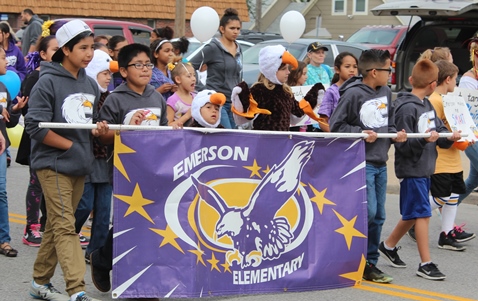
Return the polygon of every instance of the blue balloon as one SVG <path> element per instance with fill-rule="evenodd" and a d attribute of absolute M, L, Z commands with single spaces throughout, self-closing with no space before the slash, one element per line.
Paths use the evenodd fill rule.
<path fill-rule="evenodd" d="M 8 69 L 5 75 L 0 75 L 0 82 L 2 82 L 6 87 L 9 93 L 12 100 L 19 94 L 21 85 L 21 81 L 19 76 L 13 71 Z"/>

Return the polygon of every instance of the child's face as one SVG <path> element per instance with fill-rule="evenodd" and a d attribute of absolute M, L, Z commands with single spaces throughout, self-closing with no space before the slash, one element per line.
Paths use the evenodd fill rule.
<path fill-rule="evenodd" d="M 53 54 L 59 49 L 58 43 L 55 37 L 48 42 L 48 46 L 46 52 L 42 51 L 40 53 L 41 58 L 45 61 L 50 62 L 52 59 Z"/>
<path fill-rule="evenodd" d="M 0 75 L 2 75 L 6 74 L 7 68 L 7 62 L 5 50 L 2 48 L 0 48 Z"/>
<path fill-rule="evenodd" d="M 144 64 L 149 64 L 151 63 L 150 59 L 146 53 L 141 52 L 131 60 L 126 68 L 122 67 L 120 68 L 120 72 L 123 77 L 126 78 L 127 83 L 135 87 L 141 88 L 146 86 L 150 82 L 152 74 L 152 69 L 147 68 Z M 133 64 L 143 64 L 142 68 L 138 69 Z"/>
<path fill-rule="evenodd" d="M 320 49 L 316 51 L 312 51 L 308 53 L 307 52 L 307 56 L 310 58 L 310 62 L 312 65 L 316 65 L 318 66 L 324 63 L 324 61 L 326 56 L 326 52 L 324 49 Z"/>
<path fill-rule="evenodd" d="M 184 70 L 183 71 L 179 76 L 176 76 L 175 80 L 179 87 L 180 87 L 190 93 L 195 91 L 195 87 L 196 79 L 195 72 L 193 67 L 189 65 L 183 65 L 184 67 L 181 66 L 175 67 L 178 68 L 183 68 L 185 67 L 187 70 L 188 71 Z"/>
<path fill-rule="evenodd" d="M 121 49 L 125 46 L 128 45 L 128 41 L 118 42 L 115 49 L 109 49 L 109 54 L 113 59 L 114 60 L 118 61 L 118 54 Z"/>
<path fill-rule="evenodd" d="M 159 62 L 164 65 L 169 64 L 167 63 L 171 62 L 175 55 L 174 53 L 172 44 L 168 42 L 162 44 L 159 50 L 154 53 L 154 56 L 159 64 Z"/>
<path fill-rule="evenodd" d="M 308 71 L 307 67 L 305 67 L 302 72 L 302 73 L 297 82 L 297 85 L 302 86 L 300 85 L 304 85 L 308 77 L 307 78 L 307 73 Z"/>
<path fill-rule="evenodd" d="M 207 103 L 200 109 L 200 113 L 203 118 L 207 123 L 211 124 L 215 124 L 218 120 L 219 116 L 219 112 L 220 106 L 211 103 Z"/>
<path fill-rule="evenodd" d="M 385 69 L 383 70 L 376 70 L 377 75 L 376 80 L 376 85 L 379 86 L 386 86 L 388 83 L 389 78 L 391 73 L 388 71 L 386 70 L 391 70 L 391 63 L 390 59 L 387 59 L 385 64 L 381 67 L 378 69 Z"/>
<path fill-rule="evenodd" d="M 455 73 L 452 77 L 451 76 L 447 86 L 447 92 L 453 92 L 456 86 L 457 76 L 458 74 Z"/>
<path fill-rule="evenodd" d="M 352 57 L 351 56 L 347 56 L 343 58 L 342 63 L 340 67 L 339 74 L 341 80 L 345 81 L 350 78 L 358 75 L 358 69 L 356 60 Z"/>
<path fill-rule="evenodd" d="M 288 77 L 290 73 L 288 64 L 286 64 L 280 68 L 276 73 L 276 76 L 279 82 L 283 84 L 287 82 Z"/>
<path fill-rule="evenodd" d="M 150 37 L 150 44 L 152 43 L 159 38 L 154 31 L 152 31 Z"/>
<path fill-rule="evenodd" d="M 98 73 L 97 77 L 97 81 L 98 83 L 101 87 L 106 89 L 108 86 L 111 80 L 111 73 L 109 70 L 105 70 L 103 71 Z"/>
<path fill-rule="evenodd" d="M 90 36 L 80 40 L 77 44 L 76 43 L 71 51 L 66 47 L 63 48 L 64 52 L 65 52 L 65 56 L 64 60 L 68 60 L 71 64 L 73 66 L 77 68 L 86 68 L 92 59 L 94 54 L 94 40 L 92 36 Z"/>

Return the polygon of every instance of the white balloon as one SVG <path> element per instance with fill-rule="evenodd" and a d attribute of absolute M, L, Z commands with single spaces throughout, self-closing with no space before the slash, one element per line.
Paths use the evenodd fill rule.
<path fill-rule="evenodd" d="M 296 11 L 289 11 L 283 15 L 280 21 L 280 31 L 283 37 L 288 43 L 292 43 L 301 37 L 304 32 L 306 24 L 305 18 L 300 12 Z"/>
<path fill-rule="evenodd" d="M 203 6 L 196 9 L 193 13 L 191 17 L 190 24 L 192 32 L 195 38 L 201 42 L 204 42 L 212 38 L 217 31 L 219 27 L 219 17 L 217 13 L 213 8 L 207 6 Z"/>

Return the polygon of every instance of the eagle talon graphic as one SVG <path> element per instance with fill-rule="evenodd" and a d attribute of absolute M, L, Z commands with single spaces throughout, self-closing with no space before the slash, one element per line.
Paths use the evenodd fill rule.
<path fill-rule="evenodd" d="M 198 192 L 201 199 L 216 210 L 219 215 L 218 221 L 216 222 L 214 236 L 218 238 L 227 236 L 232 240 L 233 244 L 230 249 L 226 251 L 226 261 L 231 265 L 235 260 L 242 268 L 250 266 L 256 267 L 260 265 L 263 260 L 270 260 L 279 258 L 289 244 L 293 241 L 294 237 L 288 220 L 282 216 L 276 216 L 276 214 L 290 198 L 294 196 L 300 184 L 302 170 L 311 157 L 314 147 L 314 141 L 301 141 L 295 145 L 284 159 L 278 165 L 274 165 L 259 183 L 253 192 L 247 204 L 243 207 L 229 206 L 217 191 L 207 184 L 200 182 L 195 176 L 191 175 L 190 179 Z"/>
<path fill-rule="evenodd" d="M 232 266 L 234 261 L 235 261 L 239 264 L 241 264 L 242 260 L 242 256 L 240 255 L 238 250 L 236 249 L 233 251 L 230 250 L 226 252 L 226 261 L 228 264 Z"/>

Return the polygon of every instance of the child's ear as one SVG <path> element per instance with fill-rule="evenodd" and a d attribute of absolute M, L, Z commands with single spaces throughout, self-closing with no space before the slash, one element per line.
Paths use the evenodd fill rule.
<path fill-rule="evenodd" d="M 123 67 L 120 67 L 119 70 L 120 73 L 123 78 L 126 78 L 127 76 L 127 69 Z"/>
<path fill-rule="evenodd" d="M 340 69 L 336 66 L 334 66 L 334 69 L 335 73 L 340 73 Z"/>
<path fill-rule="evenodd" d="M 181 83 L 181 79 L 180 76 L 175 76 L 173 80 L 176 84 L 180 84 Z"/>

